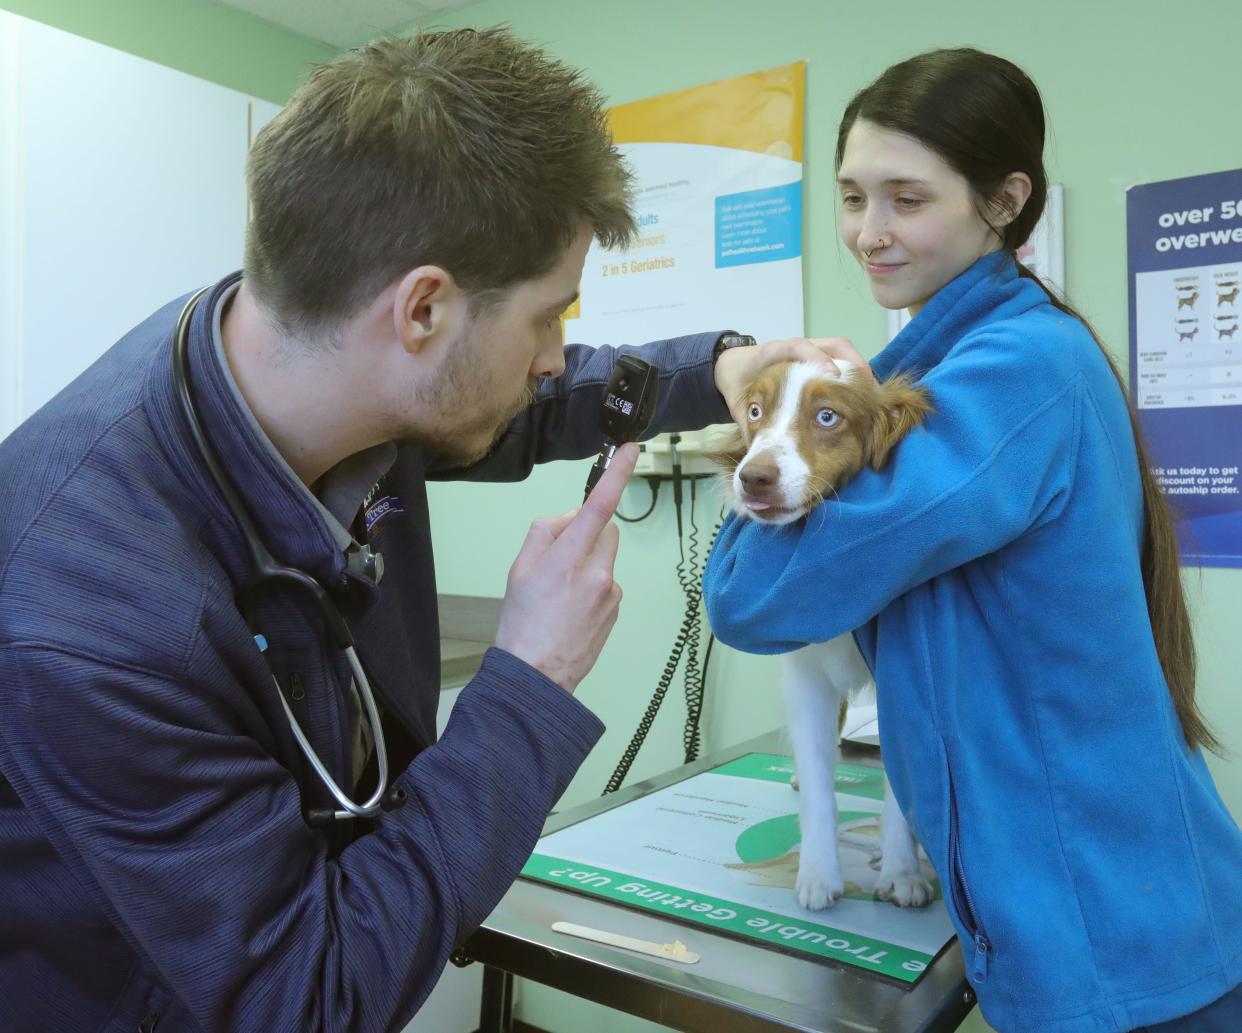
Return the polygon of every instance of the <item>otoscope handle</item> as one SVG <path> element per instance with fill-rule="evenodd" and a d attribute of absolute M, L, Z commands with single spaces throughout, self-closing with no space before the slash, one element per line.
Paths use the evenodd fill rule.
<path fill-rule="evenodd" d="M 585 502 L 596 484 L 607 469 L 619 446 L 613 442 L 607 442 L 590 470 L 586 482 L 583 501 Z"/>

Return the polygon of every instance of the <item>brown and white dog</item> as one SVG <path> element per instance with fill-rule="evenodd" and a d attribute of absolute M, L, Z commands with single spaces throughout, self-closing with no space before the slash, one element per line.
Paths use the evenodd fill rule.
<path fill-rule="evenodd" d="M 840 379 L 809 363 L 777 364 L 765 370 L 747 390 L 743 424 L 720 451 L 731 508 L 742 517 L 774 525 L 792 522 L 806 515 L 866 466 L 881 469 L 895 445 L 932 410 L 926 392 L 904 376 L 880 384 L 848 362 L 838 361 Z M 796 891 L 800 905 L 815 911 L 828 907 L 843 895 L 845 886 L 837 853 L 837 811 L 834 784 L 840 730 L 849 697 L 870 686 L 870 674 L 849 633 L 823 643 L 810 645 L 783 657 L 787 716 L 799 786 L 801 841 Z M 933 889 L 921 873 L 916 842 L 887 784 L 881 820 L 882 860 L 875 895 L 902 907 L 927 905 L 933 898 Z"/>

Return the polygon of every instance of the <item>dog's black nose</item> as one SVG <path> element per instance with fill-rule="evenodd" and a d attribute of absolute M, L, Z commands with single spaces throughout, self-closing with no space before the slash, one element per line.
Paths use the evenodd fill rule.
<path fill-rule="evenodd" d="M 761 495 L 771 492 L 779 480 L 779 470 L 775 462 L 765 456 L 749 460 L 739 471 L 739 479 L 745 491 L 754 495 Z"/>

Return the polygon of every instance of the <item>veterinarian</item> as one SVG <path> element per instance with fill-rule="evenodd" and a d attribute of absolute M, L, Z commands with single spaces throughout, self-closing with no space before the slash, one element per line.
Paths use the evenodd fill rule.
<path fill-rule="evenodd" d="M 909 308 L 914 318 L 870 364 L 876 378 L 911 372 L 929 390 L 934 412 L 898 446 L 886 469 L 864 473 L 797 523 L 776 527 L 730 518 L 707 564 L 704 587 L 710 620 L 720 640 L 753 653 L 781 653 L 852 630 L 877 682 L 883 755 L 897 801 L 934 864 L 984 1016 L 1001 1033 L 1108 1033 L 1136 1029 L 1221 1032 L 1242 1030 L 1242 834 L 1217 794 L 1201 751 L 1217 744 L 1194 703 L 1194 654 L 1170 515 L 1150 471 L 1120 377 L 1088 325 L 1015 259 L 1045 208 L 1044 113 L 1038 90 L 1023 72 L 1003 59 L 968 49 L 927 53 L 892 67 L 850 101 L 840 126 L 837 151 L 841 234 L 884 308 Z"/>
<path fill-rule="evenodd" d="M 575 73 L 501 31 L 462 31 L 380 42 L 316 70 L 252 148 L 248 171 L 253 212 L 244 270 L 155 312 L 0 447 L 0 1027 L 7 1031 L 399 1029 L 434 985 L 451 950 L 494 908 L 530 852 L 548 812 L 603 729 L 571 693 L 593 665 L 618 613 L 613 510 L 636 459 L 624 448 L 580 512 L 535 522 L 510 572 L 496 640 L 434 746 L 440 680 L 437 612 L 425 480 L 518 480 L 538 462 L 598 452 L 601 397 L 616 351 L 563 347 L 560 316 L 575 297 L 589 242 L 624 243 L 635 233 L 626 171 L 606 131 L 601 96 Z M 726 402 L 766 363 L 794 357 L 829 359 L 807 340 L 723 350 L 715 332 L 642 348 L 663 373 L 653 432 L 727 420 Z"/>

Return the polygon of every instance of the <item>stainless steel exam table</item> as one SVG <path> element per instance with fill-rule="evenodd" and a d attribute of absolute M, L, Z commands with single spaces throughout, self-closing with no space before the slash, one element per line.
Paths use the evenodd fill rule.
<path fill-rule="evenodd" d="M 459 964 L 477 961 L 485 966 L 479 1033 L 510 1033 L 512 1026 L 512 985 L 515 975 L 687 1033 L 937 1033 L 956 1029 L 976 1002 L 966 979 L 958 941 L 952 941 L 912 989 L 845 966 L 802 959 L 714 933 L 531 881 L 519 880 L 454 959 Z M 554 816 L 544 830 L 552 832 L 750 752 L 785 753 L 781 734 L 775 731 Z M 690 967 L 552 932 L 554 921 L 568 921 L 659 943 L 681 940 L 702 959 Z M 877 749 L 844 742 L 842 760 L 880 767 Z"/>

